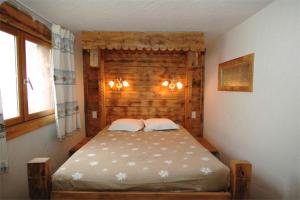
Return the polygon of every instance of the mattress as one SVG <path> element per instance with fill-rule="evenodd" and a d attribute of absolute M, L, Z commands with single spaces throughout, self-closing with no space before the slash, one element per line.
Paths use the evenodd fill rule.
<path fill-rule="evenodd" d="M 52 177 L 53 190 L 99 191 L 200 191 L 223 191 L 228 188 L 229 174 L 229 168 L 222 163 L 192 137 L 182 126 L 179 130 L 146 132 L 140 131 L 135 133 L 115 131 L 108 131 L 107 128 L 102 131 L 75 153 L 56 171 Z"/>

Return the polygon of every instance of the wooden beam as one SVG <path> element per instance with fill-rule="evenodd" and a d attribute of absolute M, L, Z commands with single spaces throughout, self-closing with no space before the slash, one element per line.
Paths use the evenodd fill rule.
<path fill-rule="evenodd" d="M 199 60 L 201 73 L 200 84 L 201 84 L 200 89 L 200 93 L 199 97 L 200 103 L 200 136 L 203 137 L 203 133 L 204 117 L 204 93 L 205 75 L 205 52 L 199 52 L 199 56 L 198 57 L 200 61 Z"/>
<path fill-rule="evenodd" d="M 0 21 L 13 27 L 37 37 L 49 43 L 51 43 L 51 32 L 45 25 L 38 21 L 33 19 L 30 15 L 22 11 L 21 11 L 9 3 L 5 2 L 0 5 Z"/>
<path fill-rule="evenodd" d="M 105 99 L 105 89 L 106 85 L 105 80 L 105 71 L 104 54 L 104 50 L 99 49 L 99 55 L 98 53 L 99 62 L 98 62 L 100 67 L 98 76 L 99 84 L 99 109 L 101 113 L 100 114 L 100 125 L 101 129 L 105 128 L 107 122 L 106 121 L 106 116 Z"/>
<path fill-rule="evenodd" d="M 193 81 L 193 66 L 196 64 L 194 63 L 198 63 L 198 53 L 196 52 L 190 51 L 187 53 L 186 60 L 186 78 L 185 97 L 185 128 L 190 132 L 192 132 L 192 121 L 191 117 L 192 109 L 192 99 Z"/>
<path fill-rule="evenodd" d="M 89 60 L 89 54 L 87 50 L 83 50 L 82 52 L 83 56 L 83 68 L 84 92 L 84 102 L 85 126 L 86 135 L 88 138 L 91 134 L 90 133 L 90 127 L 88 125 L 88 111 L 89 113 L 88 104 L 88 100 L 89 94 L 88 85 L 89 79 L 88 81 L 89 67 L 90 58 Z"/>
<path fill-rule="evenodd" d="M 230 163 L 230 171 L 231 169 L 230 176 L 230 187 L 233 199 L 249 199 L 250 197 L 250 186 L 251 182 L 252 166 L 250 162 L 242 160 L 232 160 Z"/>
<path fill-rule="evenodd" d="M 51 199 L 96 199 L 107 200 L 105 199 L 114 200 L 147 200 L 151 199 L 164 200 L 174 200 L 181 199 L 188 200 L 215 199 L 213 200 L 230 199 L 232 195 L 228 192 L 125 192 L 127 191 L 121 192 L 104 192 L 82 191 L 53 191 L 51 195 Z"/>
<path fill-rule="evenodd" d="M 82 32 L 82 45 L 83 49 L 95 49 L 99 48 L 113 50 L 111 49 L 120 50 L 120 49 L 127 50 L 151 50 L 158 51 L 156 50 L 183 51 L 204 51 L 205 47 L 204 42 L 204 34 L 201 32 Z"/>
<path fill-rule="evenodd" d="M 100 91 L 99 84 L 99 73 L 100 67 L 91 67 L 90 64 L 90 55 L 89 50 L 83 50 L 83 63 L 84 85 L 84 96 L 85 112 L 86 136 L 89 137 L 95 136 L 101 129 L 100 126 L 100 121 L 101 113 L 99 101 L 99 96 L 100 98 L 99 91 Z M 98 113 L 97 118 L 93 118 L 92 113 L 94 111 Z"/>

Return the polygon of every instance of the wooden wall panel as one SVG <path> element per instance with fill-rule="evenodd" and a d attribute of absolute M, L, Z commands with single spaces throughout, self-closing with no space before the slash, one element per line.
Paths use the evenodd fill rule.
<path fill-rule="evenodd" d="M 107 124 L 110 124 L 113 120 L 124 117 L 129 118 L 138 118 L 165 117 L 169 118 L 182 125 L 184 125 L 183 115 L 184 111 L 184 90 L 175 90 L 171 93 L 169 89 L 161 87 L 161 83 L 165 80 L 168 80 L 173 77 L 181 81 L 184 81 L 185 73 L 185 52 L 156 51 L 134 51 L 112 50 L 105 50 L 105 82 L 107 86 L 109 81 L 120 77 L 128 81 L 131 87 L 123 88 L 121 90 L 106 88 L 106 100 Z"/>
<path fill-rule="evenodd" d="M 194 65 L 192 70 L 193 72 L 192 83 L 193 87 L 192 88 L 192 96 L 191 103 L 192 101 L 191 109 L 192 111 L 196 111 L 196 118 L 192 120 L 192 124 L 191 131 L 195 137 L 202 137 L 203 135 L 203 109 L 204 89 L 204 53 L 199 53 L 197 58 L 198 62 L 197 62 L 195 67 Z"/>
<path fill-rule="evenodd" d="M 100 111 L 99 106 L 99 91 L 98 78 L 98 74 L 99 68 L 96 68 L 90 67 L 89 51 L 83 51 L 83 61 L 84 82 L 85 104 L 85 115 L 86 133 L 87 137 L 90 137 L 95 135 L 100 131 L 101 127 L 100 128 L 99 118 L 94 119 L 93 117 L 92 119 L 92 111 L 96 111 L 99 115 Z"/>
<path fill-rule="evenodd" d="M 186 119 L 190 120 L 190 124 L 189 131 L 196 137 L 202 137 L 203 111 L 203 68 L 204 70 L 203 60 L 204 54 L 193 52 L 194 58 L 190 61 L 187 52 L 181 51 L 160 51 L 130 50 L 99 50 L 99 68 L 93 68 L 89 66 L 89 54 L 87 50 L 84 50 L 84 57 L 86 113 L 87 135 L 92 136 L 96 134 L 106 125 L 119 118 L 139 118 L 144 119 L 158 117 L 169 118 L 178 123 L 186 127 Z M 181 90 L 176 89 L 172 91 L 160 85 L 165 80 L 169 80 L 172 78 L 181 81 L 185 87 Z M 108 86 L 108 82 L 119 77 L 128 81 L 131 87 L 123 88 L 119 91 L 116 88 L 112 89 Z M 98 111 L 98 119 L 92 119 L 92 111 Z M 191 119 L 191 111 L 196 111 L 197 115 L 196 119 Z M 188 73 L 190 77 L 190 83 L 187 87 Z M 188 105 L 186 98 L 188 91 L 189 96 Z M 105 116 L 104 122 L 101 122 L 103 115 Z M 189 110 L 186 115 L 187 104 Z"/>

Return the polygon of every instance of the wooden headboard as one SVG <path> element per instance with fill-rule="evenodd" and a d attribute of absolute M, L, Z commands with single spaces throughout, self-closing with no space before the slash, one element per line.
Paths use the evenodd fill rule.
<path fill-rule="evenodd" d="M 84 64 L 85 91 L 86 131 L 88 136 L 95 136 L 100 130 L 113 121 L 120 118 L 131 118 L 144 119 L 157 117 L 162 118 L 169 118 L 187 129 L 196 137 L 202 137 L 203 113 L 203 94 L 204 72 L 204 52 L 189 51 L 147 50 L 98 49 L 99 60 L 98 67 L 90 67 L 90 50 L 83 50 Z M 107 85 L 110 80 L 114 80 L 119 77 L 127 80 L 130 86 L 119 91 L 116 88 L 112 89 Z M 184 86 L 180 91 L 176 89 L 172 91 L 168 88 L 162 86 L 162 81 L 173 79 L 181 81 Z M 98 114 L 97 118 L 93 118 L 92 113 L 95 110 Z M 196 111 L 196 118 L 192 120 L 192 111 Z"/>
<path fill-rule="evenodd" d="M 104 51 L 105 69 L 104 68 L 105 80 L 105 84 L 117 77 L 121 77 L 129 81 L 130 86 L 119 91 L 116 89 L 111 89 L 106 86 L 105 95 L 106 124 L 109 124 L 113 121 L 122 117 L 131 118 L 144 119 L 157 117 L 162 118 L 169 118 L 178 123 L 184 125 L 185 119 L 184 111 L 185 99 L 184 90 L 175 90 L 171 92 L 168 88 L 162 87 L 161 84 L 164 80 L 169 80 L 171 75 L 177 80 L 183 81 L 184 85 L 186 72 L 185 67 L 185 52 L 168 52 L 138 51 L 134 52 L 128 51 L 119 51 L 113 50 L 111 51 Z"/>

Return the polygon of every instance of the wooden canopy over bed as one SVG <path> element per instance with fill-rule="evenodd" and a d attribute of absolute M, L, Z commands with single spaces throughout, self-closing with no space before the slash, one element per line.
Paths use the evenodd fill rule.
<path fill-rule="evenodd" d="M 204 39 L 204 34 L 201 32 L 82 32 L 82 49 L 89 49 L 128 50 L 153 50 L 155 51 L 159 50 L 166 51 L 164 50 L 173 51 L 190 51 L 201 52 L 205 50 Z"/>
<path fill-rule="evenodd" d="M 204 69 L 204 37 L 202 32 L 176 32 L 172 33 L 160 32 L 82 32 L 82 42 L 84 61 L 85 91 L 86 127 L 87 136 L 91 137 L 95 135 L 107 125 L 119 118 L 149 118 L 160 117 L 169 118 L 183 126 L 196 137 L 202 137 L 203 111 Z M 126 79 L 131 86 L 127 88 L 123 88 L 119 91 L 108 87 L 108 82 L 117 78 Z M 182 82 L 184 86 L 182 90 L 172 90 L 161 86 L 162 82 L 171 79 L 175 79 Z M 98 49 L 98 67 L 91 67 L 90 60 L 90 53 L 92 49 Z M 92 117 L 92 111 L 96 111 L 101 115 L 97 118 Z M 195 118 L 192 118 L 192 111 L 196 112 Z"/>

